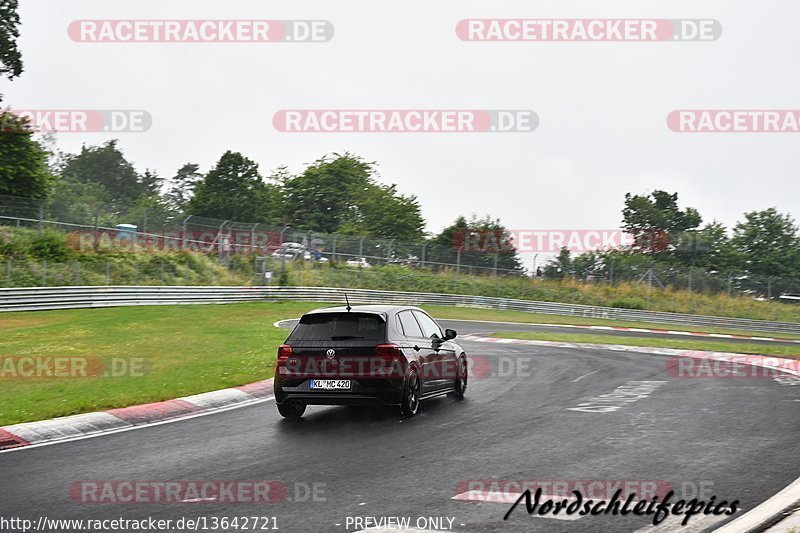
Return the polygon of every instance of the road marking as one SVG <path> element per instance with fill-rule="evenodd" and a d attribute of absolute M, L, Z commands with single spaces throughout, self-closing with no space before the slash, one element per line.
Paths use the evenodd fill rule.
<path fill-rule="evenodd" d="M 589 398 L 586 402 L 579 403 L 576 407 L 567 408 L 566 410 L 593 413 L 605 413 L 617 411 L 637 401 L 647 398 L 651 395 L 660 387 L 667 383 L 667 381 L 629 381 L 608 393 Z"/>
<path fill-rule="evenodd" d="M 765 531 L 765 533 L 789 533 L 792 531 L 800 531 L 800 508 L 799 508 L 791 515 L 790 515 Z"/>
<path fill-rule="evenodd" d="M 662 522 L 656 526 L 651 525 L 638 529 L 633 533 L 670 533 L 674 532 L 687 533 L 699 533 L 718 523 L 730 517 L 725 515 L 717 516 L 710 514 L 708 515 L 694 516 L 690 518 L 687 525 L 683 527 L 682 522 L 685 517 L 684 515 L 671 515 Z"/>
<path fill-rule="evenodd" d="M 577 378 L 572 381 L 573 383 L 577 382 L 582 379 L 586 377 L 590 376 L 598 372 L 603 369 L 599 369 L 581 376 Z"/>

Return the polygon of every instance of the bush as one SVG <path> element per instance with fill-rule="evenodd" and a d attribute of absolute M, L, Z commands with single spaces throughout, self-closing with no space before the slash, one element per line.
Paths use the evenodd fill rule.
<path fill-rule="evenodd" d="M 49 231 L 44 231 L 40 236 L 38 235 L 33 238 L 29 247 L 31 257 L 42 260 L 55 261 L 64 261 L 70 257 L 71 253 L 67 245 L 67 239 L 64 233 Z"/>

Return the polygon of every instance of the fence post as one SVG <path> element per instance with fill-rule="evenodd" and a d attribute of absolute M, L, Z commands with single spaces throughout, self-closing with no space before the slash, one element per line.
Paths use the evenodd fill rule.
<path fill-rule="evenodd" d="M 362 257 L 363 255 L 363 242 L 365 237 L 362 237 L 359 242 L 359 257 Z"/>
<path fill-rule="evenodd" d="M 76 260 L 76 285 L 80 285 L 81 283 L 81 262 Z"/>
<path fill-rule="evenodd" d="M 333 241 L 332 252 L 332 261 L 336 262 L 337 247 L 337 243 L 338 235 L 334 235 Z"/>
<path fill-rule="evenodd" d="M 42 264 L 42 286 L 46 288 L 46 280 L 47 264 L 47 260 L 45 259 Z"/>
<path fill-rule="evenodd" d="M 691 291 L 692 291 L 692 276 L 693 270 L 691 266 L 689 267 L 688 284 L 688 290 Z"/>
<path fill-rule="evenodd" d="M 427 242 L 425 242 L 422 247 L 421 262 L 421 266 L 424 267 L 425 265 L 426 258 L 426 254 Z"/>
<path fill-rule="evenodd" d="M 164 283 L 164 264 L 163 260 L 164 259 L 160 260 L 160 284 L 163 285 Z"/>
<path fill-rule="evenodd" d="M 134 285 L 138 285 L 139 273 L 139 263 L 137 262 L 135 262 L 135 276 Z"/>
<path fill-rule="evenodd" d="M 95 210 L 94 223 L 94 229 L 93 231 L 94 235 L 94 250 L 97 251 L 99 244 L 99 214 L 100 208 L 98 205 Z"/>
<path fill-rule="evenodd" d="M 38 231 L 39 236 L 41 236 L 43 231 L 44 208 L 44 200 L 40 200 L 39 210 Z"/>
<path fill-rule="evenodd" d="M 461 251 L 459 248 L 457 251 L 457 274 L 461 273 L 460 272 L 461 255 Z"/>
<path fill-rule="evenodd" d="M 768 277 L 768 300 L 770 300 L 771 302 L 772 296 L 772 281 L 771 277 Z"/>
<path fill-rule="evenodd" d="M 497 275 L 498 259 L 498 255 L 499 255 L 496 251 L 494 255 L 493 275 L 495 278 Z"/>
<path fill-rule="evenodd" d="M 392 239 L 389 244 L 388 246 L 387 253 L 387 263 L 391 260 L 392 250 L 393 250 L 393 246 L 395 239 Z"/>
<path fill-rule="evenodd" d="M 12 265 L 13 259 L 9 257 L 7 264 L 7 286 L 11 288 L 11 282 L 12 276 L 11 278 L 12 270 Z"/>
<path fill-rule="evenodd" d="M 106 284 L 107 286 L 110 285 L 110 264 L 108 260 L 106 262 Z"/>
<path fill-rule="evenodd" d="M 188 222 L 192 217 L 194 215 L 190 215 L 183 221 L 182 226 L 181 247 L 180 246 L 181 251 L 184 251 L 186 246 L 186 242 L 187 226 Z"/>

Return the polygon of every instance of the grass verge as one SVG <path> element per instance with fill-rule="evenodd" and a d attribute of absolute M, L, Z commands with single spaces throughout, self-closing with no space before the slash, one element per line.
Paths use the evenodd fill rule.
<path fill-rule="evenodd" d="M 297 316 L 322 304 L 291 302 L 275 303 L 248 303 L 225 305 L 147 306 L 0 314 L 0 358 L 4 359 L 0 378 L 0 425 L 5 425 L 157 401 L 244 384 L 272 377 L 277 346 L 286 338 L 286 330 L 272 326 L 276 320 Z M 7 366 L 9 359 L 19 356 L 61 357 L 71 356 L 123 361 L 117 368 L 134 366 L 136 371 L 117 377 L 59 378 L 15 378 Z"/>
<path fill-rule="evenodd" d="M 489 335 L 493 337 L 532 340 L 600 344 L 615 344 L 619 345 L 697 350 L 778 356 L 790 358 L 800 358 L 800 347 L 776 345 L 764 345 L 744 343 L 735 343 L 720 341 L 688 340 L 684 339 L 632 337 L 607 335 L 547 333 L 529 332 L 494 332 Z"/>

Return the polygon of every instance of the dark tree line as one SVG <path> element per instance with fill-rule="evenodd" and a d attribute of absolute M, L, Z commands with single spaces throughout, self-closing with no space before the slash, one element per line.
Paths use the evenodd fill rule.
<path fill-rule="evenodd" d="M 626 194 L 622 214 L 623 229 L 632 236 L 633 244 L 618 249 L 580 254 L 574 257 L 566 249 L 546 266 L 545 275 L 552 277 L 575 276 L 581 278 L 592 276 L 608 277 L 612 268 L 642 270 L 655 266 L 661 271 L 694 269 L 698 272 L 713 274 L 735 273 L 740 277 L 753 276 L 761 278 L 800 278 L 800 230 L 791 215 L 778 212 L 774 207 L 744 213 L 743 218 L 730 228 L 715 220 L 704 224 L 699 211 L 690 207 L 681 209 L 678 204 L 678 194 L 658 190 L 646 195 Z"/>

